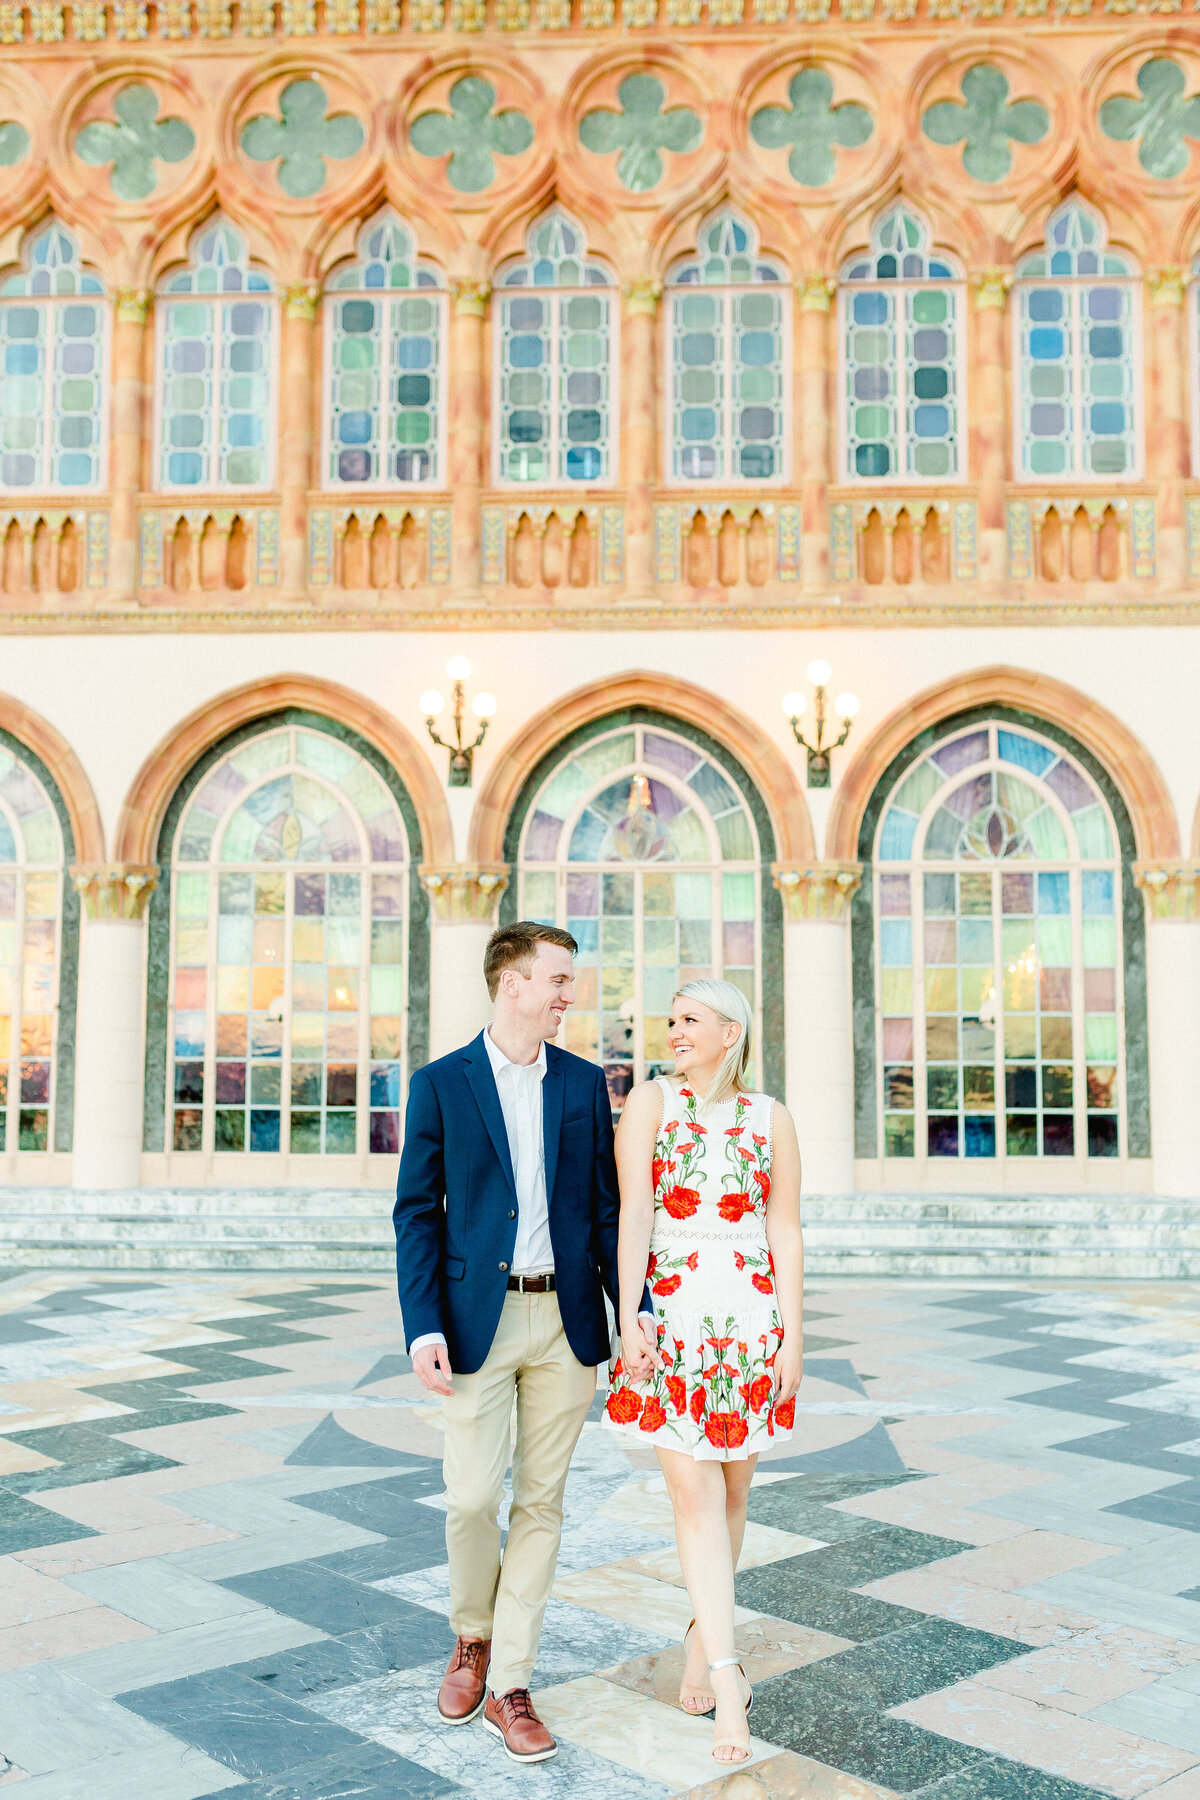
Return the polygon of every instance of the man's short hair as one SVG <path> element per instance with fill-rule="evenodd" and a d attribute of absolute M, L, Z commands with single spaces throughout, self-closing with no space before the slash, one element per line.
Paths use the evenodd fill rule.
<path fill-rule="evenodd" d="M 567 949 L 574 955 L 579 947 L 570 932 L 558 927 L 534 921 L 522 920 L 496 930 L 489 939 L 484 957 L 484 973 L 489 995 L 494 1000 L 502 971 L 514 966 L 528 979 L 539 943 L 547 943 Z"/>

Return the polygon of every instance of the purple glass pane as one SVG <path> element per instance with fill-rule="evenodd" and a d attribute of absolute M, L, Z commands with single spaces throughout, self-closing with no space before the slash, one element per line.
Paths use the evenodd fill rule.
<path fill-rule="evenodd" d="M 740 922 L 726 922 L 723 927 L 724 961 L 726 966 L 751 966 L 754 960 L 755 928 L 752 921 Z"/>
<path fill-rule="evenodd" d="M 1003 873 L 1002 878 L 1002 909 L 1005 914 L 1018 915 L 1030 915 L 1034 912 L 1033 895 L 1033 877 L 1029 874 Z"/>
<path fill-rule="evenodd" d="M 245 1064 L 240 1062 L 217 1062 L 216 1067 L 216 1099 L 218 1103 L 237 1104 L 244 1102 L 246 1089 Z"/>
<path fill-rule="evenodd" d="M 943 746 L 933 753 L 931 760 L 946 774 L 952 774 L 984 759 L 988 752 L 987 730 L 973 733 Z"/>
<path fill-rule="evenodd" d="M 600 876 L 596 874 L 585 874 L 569 873 L 567 880 L 567 911 L 571 917 L 598 918 L 600 911 Z"/>
<path fill-rule="evenodd" d="M 1071 994 L 1072 972 L 1069 967 L 1056 968 L 1041 968 L 1040 976 L 1041 1010 L 1047 1013 L 1068 1013 L 1071 1009 Z M 1112 1010 L 1111 1006 L 1102 1010 Z"/>
<path fill-rule="evenodd" d="M 911 1018 L 886 1018 L 883 1022 L 883 1056 L 886 1061 L 905 1061 L 913 1056 L 913 1024 Z"/>
<path fill-rule="evenodd" d="M 924 927 L 924 951 L 926 964 L 943 965 L 953 964 L 957 958 L 956 925 L 954 921 L 926 920 Z"/>
<path fill-rule="evenodd" d="M 1071 1114 L 1048 1114 L 1043 1117 L 1043 1154 L 1048 1156 L 1053 1155 L 1065 1155 L 1069 1156 L 1074 1154 L 1074 1120 Z"/>
<path fill-rule="evenodd" d="M 372 859 L 378 862 L 399 862 L 404 860 L 404 848 L 399 819 L 390 812 L 379 816 L 367 823 L 367 827 Z"/>
<path fill-rule="evenodd" d="M 948 797 L 945 803 L 945 809 L 962 819 L 969 819 L 990 801 L 992 790 L 992 778 L 990 774 L 983 774 L 965 783 Z"/>
<path fill-rule="evenodd" d="M 12 875 L 0 876 L 0 918 L 11 918 L 15 916 L 16 898 L 16 877 Z"/>
<path fill-rule="evenodd" d="M 360 854 L 358 836 L 349 817 L 342 809 L 325 821 L 321 834 L 328 857 L 335 862 L 348 862 L 358 860 Z"/>
<path fill-rule="evenodd" d="M 911 905 L 910 888 L 910 877 L 906 875 L 883 875 L 880 884 L 880 910 L 883 915 L 908 915 Z"/>
<path fill-rule="evenodd" d="M 295 884 L 295 911 L 297 915 L 312 916 L 322 916 L 325 912 L 325 889 L 326 879 L 324 875 L 298 875 Z"/>
<path fill-rule="evenodd" d="M 369 1147 L 371 1153 L 391 1155 L 399 1153 L 399 1126 L 398 1113 L 389 1111 L 377 1111 L 370 1114 L 370 1126 Z"/>
<path fill-rule="evenodd" d="M 41 789 L 28 770 L 17 762 L 12 767 L 0 782 L 0 791 L 19 817 L 25 817 L 44 809 L 46 801 Z"/>
<path fill-rule="evenodd" d="M 196 797 L 196 803 L 201 809 L 219 817 L 233 801 L 241 795 L 248 784 L 245 779 L 231 763 L 226 763 L 213 772 L 201 787 Z"/>
<path fill-rule="evenodd" d="M 649 783 L 652 807 L 659 819 L 668 823 L 686 809 L 686 803 L 677 796 L 674 791 L 662 783 L 652 779 Z"/>
<path fill-rule="evenodd" d="M 1089 785 L 1073 766 L 1064 760 L 1060 760 L 1045 778 L 1046 785 L 1054 791 L 1072 813 L 1095 802 L 1095 795 Z"/>
<path fill-rule="evenodd" d="M 697 751 L 691 746 L 674 739 L 647 732 L 644 738 L 644 755 L 646 761 L 683 777 L 689 774 L 699 759 Z"/>
<path fill-rule="evenodd" d="M 562 821 L 538 810 L 531 820 L 526 842 L 525 856 L 527 861 L 542 862 L 553 861 L 556 853 Z"/>
<path fill-rule="evenodd" d="M 949 1157 L 957 1157 L 959 1149 L 959 1128 L 957 1116 L 931 1116 L 928 1121 L 928 1152 L 930 1156 Z"/>
<path fill-rule="evenodd" d="M 1084 1005 L 1086 1013 L 1110 1013 L 1115 1011 L 1115 970 L 1097 968 L 1084 970 Z"/>

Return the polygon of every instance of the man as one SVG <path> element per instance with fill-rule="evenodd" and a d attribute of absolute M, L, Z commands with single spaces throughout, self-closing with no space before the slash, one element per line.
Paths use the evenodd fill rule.
<path fill-rule="evenodd" d="M 492 934 L 483 967 L 494 1009 L 492 1023 L 474 1042 L 413 1074 L 395 1208 L 399 1299 L 414 1369 L 427 1390 L 444 1396 L 450 1622 L 458 1640 L 437 1701 L 443 1721 L 464 1724 L 480 1713 L 516 1762 L 537 1762 L 555 1755 L 557 1744 L 532 1707 L 529 1685 L 557 1559 L 567 1467 L 596 1390 L 596 1365 L 608 1358 L 609 1334 L 601 1283 L 617 1305 L 618 1200 L 609 1096 L 602 1070 L 550 1044 L 574 995 L 573 936 L 553 926 L 521 921 Z M 498 1517 L 509 1454 L 513 1395 L 518 1403 L 510 1523 L 502 1561 Z"/>

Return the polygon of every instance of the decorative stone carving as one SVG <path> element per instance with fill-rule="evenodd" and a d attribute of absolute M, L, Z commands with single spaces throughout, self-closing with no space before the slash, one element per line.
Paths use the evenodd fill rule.
<path fill-rule="evenodd" d="M 98 119 L 85 124 L 76 135 L 75 149 L 81 160 L 93 167 L 110 166 L 109 181 L 113 194 L 120 200 L 130 202 L 146 199 L 157 187 L 156 162 L 175 163 L 185 160 L 195 147 L 195 134 L 187 121 L 174 117 L 158 120 L 159 97 L 144 83 L 131 83 L 117 93 L 112 103 L 116 122 Z"/>
<path fill-rule="evenodd" d="M 1200 918 L 1200 859 L 1181 859 L 1134 865 L 1135 882 L 1145 895 L 1149 917 L 1156 920 L 1195 921 Z"/>
<path fill-rule="evenodd" d="M 642 276 L 635 278 L 623 285 L 622 292 L 627 316 L 644 315 L 654 316 L 657 312 L 662 293 L 663 284 L 657 277 Z"/>
<path fill-rule="evenodd" d="M 834 278 L 822 275 L 810 275 L 802 277 L 795 285 L 801 311 L 829 312 L 837 289 L 837 284 Z"/>
<path fill-rule="evenodd" d="M 1009 101 L 1009 82 L 1000 69 L 981 62 L 964 72 L 961 85 L 964 101 L 938 101 L 925 110 L 921 124 L 925 134 L 933 142 L 946 146 L 963 142 L 963 168 L 975 180 L 992 185 L 1009 174 L 1013 162 L 1009 139 L 1027 146 L 1041 141 L 1049 131 L 1050 119 L 1047 109 L 1033 100 Z"/>
<path fill-rule="evenodd" d="M 1099 110 L 1100 129 L 1113 141 L 1138 140 L 1138 160 L 1143 170 L 1156 179 L 1173 179 L 1186 173 L 1192 157 L 1188 139 L 1200 139 L 1200 94 L 1184 98 L 1187 80 L 1184 70 L 1170 58 L 1156 57 L 1143 63 L 1136 76 L 1140 98 L 1117 94 L 1104 101 Z"/>
<path fill-rule="evenodd" d="M 585 114 L 579 124 L 579 138 L 585 149 L 602 156 L 618 151 L 617 177 L 630 192 L 649 192 L 662 180 L 664 169 L 662 150 L 681 155 L 699 148 L 705 132 L 700 117 L 688 107 L 678 106 L 662 110 L 666 92 L 661 81 L 650 73 L 625 76 L 617 90 L 620 111 L 600 107 Z"/>
<path fill-rule="evenodd" d="M 467 279 L 451 282 L 450 289 L 455 313 L 463 316 L 485 318 L 492 289 L 490 283 L 485 280 Z"/>
<path fill-rule="evenodd" d="M 856 862 L 817 862 L 803 865 L 773 864 L 773 885 L 782 895 L 787 918 L 791 921 L 824 921 L 841 919 L 848 914 L 850 900 L 861 884 L 862 865 Z"/>
<path fill-rule="evenodd" d="M 836 148 L 858 148 L 867 142 L 875 126 L 868 110 L 853 100 L 833 105 L 834 82 L 824 69 L 810 65 L 795 72 L 788 84 L 789 107 L 767 106 L 754 113 L 750 121 L 750 136 L 761 148 L 776 149 L 789 145 L 788 172 L 799 185 L 813 188 L 827 185 L 836 171 Z"/>
<path fill-rule="evenodd" d="M 153 303 L 153 295 L 149 290 L 125 287 L 117 289 L 114 295 L 115 314 L 118 321 L 139 324 L 143 324 L 147 319 Z"/>
<path fill-rule="evenodd" d="M 294 199 L 305 199 L 319 192 L 326 180 L 325 159 L 346 160 L 361 150 L 365 137 L 362 123 L 350 113 L 327 114 L 327 93 L 317 80 L 305 79 L 290 82 L 279 96 L 280 118 L 260 115 L 249 120 L 241 130 L 241 149 L 256 162 L 279 160 L 278 181 L 285 194 Z"/>
<path fill-rule="evenodd" d="M 1004 310 L 1007 304 L 1007 296 L 1013 281 L 1012 272 L 998 268 L 990 268 L 970 272 L 968 283 L 976 310 L 996 309 Z"/>
<path fill-rule="evenodd" d="M 421 881 L 429 894 L 437 919 L 449 923 L 462 922 L 487 923 L 494 919 L 500 897 L 508 885 L 509 875 L 506 863 L 475 867 L 462 865 L 440 870 L 421 864 L 419 871 Z"/>
<path fill-rule="evenodd" d="M 160 871 L 157 865 L 107 864 L 75 864 L 70 869 L 72 884 L 80 896 L 88 919 L 95 921 L 139 921 L 144 918 L 149 900 L 157 885 Z"/>
<path fill-rule="evenodd" d="M 1146 273 L 1145 280 L 1150 307 L 1170 306 L 1178 308 L 1184 305 L 1190 275 L 1186 268 L 1174 264 L 1149 268 Z"/>
<path fill-rule="evenodd" d="M 515 108 L 494 112 L 497 95 L 493 85 L 481 76 L 464 76 L 450 88 L 448 98 L 450 112 L 432 111 L 421 114 L 411 123 L 410 138 L 413 148 L 424 157 L 439 157 L 448 154 L 447 179 L 458 192 L 477 193 L 489 187 L 496 178 L 495 155 L 516 156 L 529 149 L 534 140 L 534 127 L 529 118 Z"/>
<path fill-rule="evenodd" d="M 321 291 L 319 283 L 300 279 L 284 288 L 282 296 L 285 316 L 304 320 L 311 323 L 316 319 L 320 307 Z"/>

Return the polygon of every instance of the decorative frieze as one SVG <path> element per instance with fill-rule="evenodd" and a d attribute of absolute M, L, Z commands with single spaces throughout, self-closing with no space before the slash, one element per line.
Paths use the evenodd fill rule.
<path fill-rule="evenodd" d="M 1170 859 L 1148 864 L 1134 864 L 1134 880 L 1145 896 L 1148 915 L 1153 920 L 1195 921 L 1200 918 L 1200 859 Z"/>
<path fill-rule="evenodd" d="M 79 895 L 88 919 L 94 921 L 139 921 L 144 918 L 148 902 L 157 885 L 160 871 L 158 865 L 108 864 L 73 864 L 69 870 L 72 884 Z"/>
<path fill-rule="evenodd" d="M 178 595 L 197 594 L 205 590 L 233 591 L 279 584 L 279 513 L 277 507 L 190 506 L 178 505 L 142 509 L 139 528 L 139 588 L 145 595 L 168 590 Z"/>
<path fill-rule="evenodd" d="M 851 899 L 861 884 L 862 864 L 832 861 L 803 864 L 772 864 L 773 885 L 781 894 L 787 918 L 793 922 L 839 920 L 847 915 Z"/>
<path fill-rule="evenodd" d="M 421 864 L 419 871 L 421 881 L 429 895 L 436 917 L 446 923 L 488 923 L 494 920 L 500 897 L 509 884 L 508 864 L 492 864 L 484 866 L 457 865 L 443 870 Z"/>

